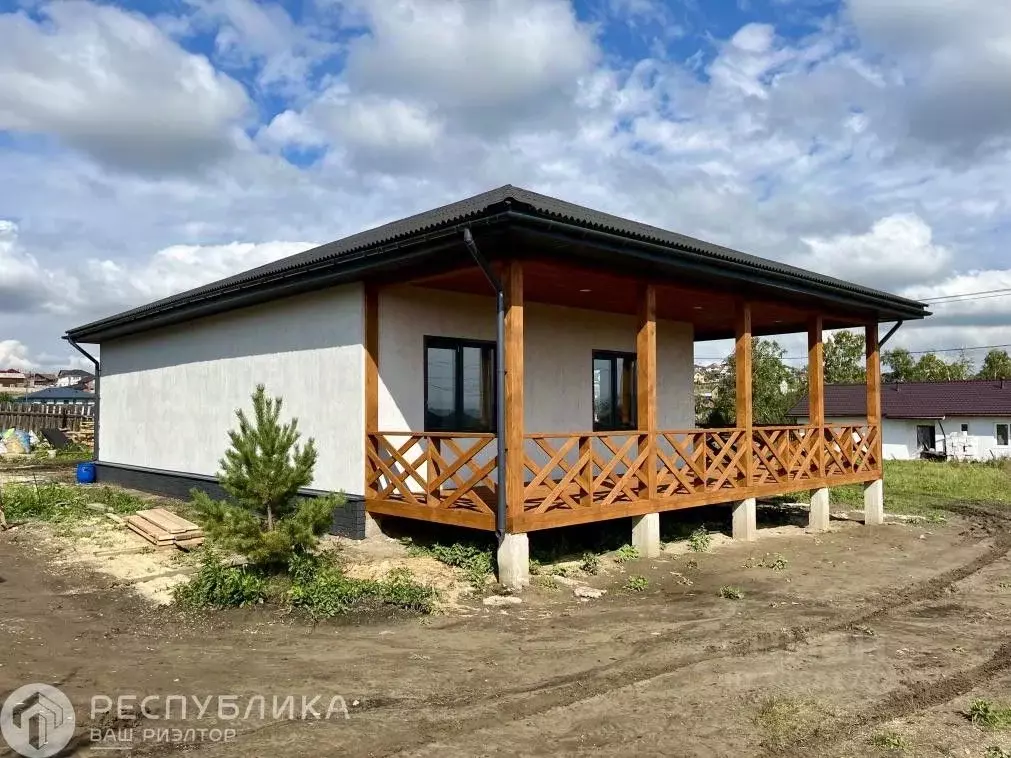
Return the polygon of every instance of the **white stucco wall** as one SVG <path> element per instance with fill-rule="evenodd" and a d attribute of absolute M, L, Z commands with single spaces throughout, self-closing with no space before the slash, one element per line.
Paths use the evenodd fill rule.
<path fill-rule="evenodd" d="M 635 351 L 636 317 L 531 303 L 524 307 L 524 422 L 526 433 L 591 431 L 592 427 L 592 350 Z M 495 341 L 496 333 L 494 298 L 407 287 L 384 289 L 380 295 L 380 372 L 379 424 L 382 431 L 420 431 L 424 429 L 423 343 L 426 335 Z M 693 368 L 693 332 L 690 324 L 661 321 L 657 326 L 658 424 L 659 429 L 684 429 L 694 427 Z"/>
<path fill-rule="evenodd" d="M 319 451 L 314 488 L 362 493 L 364 458 L 363 299 L 360 285 L 350 285 L 237 311 L 102 344 L 100 455 L 102 461 L 212 476 L 228 443 L 227 431 L 235 426 L 235 409 L 250 407 L 249 398 L 257 383 L 265 383 L 268 393 L 284 397 L 283 417 L 297 416 L 303 438 L 314 437 Z"/>
<path fill-rule="evenodd" d="M 943 441 L 946 432 L 949 454 L 974 459 L 987 459 L 995 457 L 1011 457 L 1011 446 L 997 446 L 995 425 L 999 423 L 1011 423 L 1011 418 L 979 417 L 950 417 L 940 422 L 935 419 L 883 419 L 883 455 L 885 459 L 905 460 L 918 458 L 917 436 L 916 429 L 918 425 L 934 425 L 936 447 L 939 451 L 944 449 Z M 866 424 L 865 417 L 832 417 L 827 420 L 832 424 Z M 961 432 L 962 423 L 970 427 L 964 437 Z M 806 419 L 801 419 L 800 423 L 806 423 Z"/>

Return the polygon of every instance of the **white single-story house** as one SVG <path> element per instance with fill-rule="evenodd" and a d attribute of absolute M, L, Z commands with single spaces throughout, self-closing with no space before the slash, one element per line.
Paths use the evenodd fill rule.
<path fill-rule="evenodd" d="M 360 537 L 367 514 L 411 518 L 497 532 L 500 542 L 499 567 L 508 584 L 524 583 L 528 531 L 610 519 L 633 517 L 633 540 L 649 556 L 659 549 L 659 512 L 714 503 L 735 504 L 735 535 L 753 533 L 755 497 L 856 482 L 867 484 L 870 520 L 878 518 L 881 496 L 876 373 L 870 372 L 868 415 L 843 428 L 818 421 L 805 427 L 753 430 L 750 370 L 739 374 L 737 426 L 730 429 L 694 429 L 693 341 L 735 337 L 738 366 L 750 366 L 752 334 L 808 333 L 813 356 L 821 356 L 822 329 L 864 326 L 869 341 L 868 364 L 878 368 L 878 323 L 925 317 L 924 304 L 778 263 L 506 185 L 69 331 L 70 344 L 101 344 L 97 465 L 99 480 L 179 494 L 196 485 L 211 489 L 237 408 L 246 407 L 257 383 L 284 399 L 284 409 L 318 445 L 315 491 L 344 490 L 351 502 L 336 527 Z"/>
<path fill-rule="evenodd" d="M 887 383 L 881 389 L 882 441 L 884 459 L 918 459 L 924 452 L 941 453 L 958 460 L 984 460 L 1011 456 L 1011 381 L 995 380 Z M 825 414 L 835 422 L 845 424 L 864 415 L 866 399 L 862 385 L 826 385 L 825 390 Z M 805 397 L 790 413 L 801 423 L 806 423 L 809 401 Z"/>

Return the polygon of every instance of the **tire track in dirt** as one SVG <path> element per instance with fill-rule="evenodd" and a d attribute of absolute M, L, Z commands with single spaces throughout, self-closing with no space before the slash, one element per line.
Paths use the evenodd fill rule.
<path fill-rule="evenodd" d="M 433 698 L 423 701 L 426 707 L 448 710 L 444 720 L 418 727 L 415 737 L 386 751 L 380 750 L 371 754 L 390 758 L 421 747 L 486 727 L 490 723 L 501 724 L 586 701 L 620 688 L 644 683 L 705 662 L 783 650 L 791 644 L 846 630 L 879 618 L 908 605 L 937 598 L 954 583 L 963 580 L 1003 558 L 1011 551 L 1011 534 L 1003 527 L 1011 521 L 1007 516 L 983 508 L 958 504 L 946 509 L 976 519 L 986 528 L 992 543 L 988 549 L 972 561 L 908 586 L 879 593 L 879 602 L 847 617 L 809 626 L 798 626 L 776 632 L 761 632 L 733 641 L 722 651 L 683 656 L 675 660 L 649 661 L 643 658 L 657 656 L 658 648 L 671 640 L 677 633 L 664 634 L 639 643 L 622 659 L 576 673 L 553 678 L 529 687 L 504 689 L 480 698 L 482 705 L 474 706 L 474 697 Z M 899 703 L 925 702 L 919 709 L 959 696 L 959 686 L 988 671 L 992 677 L 1011 664 L 1002 648 L 990 660 L 971 670 L 931 684 L 916 685 L 896 693 L 869 711 L 876 718 L 890 712 L 898 713 Z M 439 718 L 429 710 L 428 718 Z"/>
<path fill-rule="evenodd" d="M 954 505 L 946 509 L 974 519 L 990 533 L 979 542 L 989 539 L 993 542 L 979 557 L 920 582 L 879 593 L 877 603 L 866 603 L 863 609 L 842 618 L 770 632 L 759 632 L 731 641 L 724 650 L 704 652 L 668 659 L 663 648 L 679 635 L 681 630 L 646 639 L 633 646 L 625 658 L 525 686 L 485 692 L 435 696 L 412 702 L 408 709 L 380 697 L 362 700 L 363 710 L 389 717 L 398 712 L 405 714 L 402 724 L 409 725 L 410 737 L 390 734 L 391 745 L 373 747 L 369 755 L 390 758 L 493 725 L 500 725 L 587 701 L 615 690 L 647 682 L 707 662 L 780 651 L 795 643 L 806 642 L 878 619 L 902 607 L 939 597 L 950 586 L 993 564 L 1011 552 L 1011 535 L 1005 527 L 1011 520 L 1004 515 L 974 506 Z M 941 703 L 960 695 L 988 671 L 991 677 L 1011 666 L 1011 644 L 981 665 L 934 683 L 920 684 L 896 691 L 870 709 L 857 725 L 825 734 L 823 745 L 832 746 L 872 722 L 877 723 Z M 424 722 L 408 718 L 424 708 Z M 811 745 L 804 744 L 802 752 L 779 755 L 807 755 Z"/>

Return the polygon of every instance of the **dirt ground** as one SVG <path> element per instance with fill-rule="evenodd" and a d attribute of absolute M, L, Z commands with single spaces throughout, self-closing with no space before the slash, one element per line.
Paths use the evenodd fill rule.
<path fill-rule="evenodd" d="M 937 524 L 898 523 L 873 528 L 838 520 L 827 535 L 786 528 L 765 532 L 757 542 L 723 544 L 710 552 L 632 561 L 588 582 L 608 592 L 598 599 L 580 600 L 564 584 L 553 590 L 539 584 L 515 605 L 488 607 L 475 600 L 441 616 L 318 624 L 260 609 L 192 616 L 154 604 L 102 574 L 57 561 L 24 530 L 0 538 L 0 693 L 30 682 L 57 683 L 75 704 L 79 728 L 66 754 L 109 755 L 91 737 L 92 727 L 131 728 L 132 756 L 185 752 L 202 756 L 585 756 L 985 756 L 990 745 L 1011 750 L 1011 732 L 983 732 L 962 715 L 974 697 L 1011 701 L 1011 535 L 1008 522 L 977 512 Z M 269 713 L 235 721 L 191 708 L 186 721 L 165 702 L 168 696 L 237 696 L 241 711 L 257 695 L 265 696 Z M 349 718 L 273 718 L 268 704 L 287 695 L 346 699 Z M 96 694 L 154 696 L 146 718 L 135 721 L 104 713 L 91 719 L 87 703 Z M 234 728 L 231 741 L 144 739 L 142 728 Z M 644 592 L 623 589 L 633 574 L 649 579 Z M 721 586 L 740 587 L 745 597 L 734 601 L 718 596 Z M 786 563 L 773 570 L 769 556 L 782 556 Z"/>

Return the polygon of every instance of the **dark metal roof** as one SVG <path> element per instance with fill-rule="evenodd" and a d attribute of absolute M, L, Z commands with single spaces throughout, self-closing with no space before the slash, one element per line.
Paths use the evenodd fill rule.
<path fill-rule="evenodd" d="M 887 418 L 930 419 L 953 416 L 999 416 L 1011 418 L 1011 381 L 989 380 L 969 380 L 963 381 L 890 383 L 882 385 L 881 399 L 883 416 Z M 825 412 L 827 417 L 866 416 L 866 388 L 864 384 L 825 385 Z M 809 413 L 809 400 L 806 396 L 787 414 L 794 417 L 807 417 Z"/>
<path fill-rule="evenodd" d="M 368 272 L 369 262 L 364 260 L 419 244 L 433 244 L 448 234 L 455 234 L 460 226 L 482 221 L 521 225 L 536 221 L 575 226 L 588 231 L 616 235 L 631 245 L 638 243 L 660 248 L 669 261 L 681 256 L 701 256 L 709 262 L 753 272 L 754 276 L 770 276 L 815 297 L 831 291 L 836 298 L 841 294 L 857 300 L 854 305 L 879 309 L 889 318 L 921 318 L 927 314 L 922 303 L 730 249 L 687 236 L 598 211 L 510 185 L 504 186 L 457 202 L 368 230 L 173 296 L 69 330 L 68 338 L 89 343 L 159 325 L 146 322 L 158 315 L 202 302 L 200 315 L 241 307 L 249 302 L 231 297 L 242 291 L 297 277 L 316 277 L 323 286 L 335 282 L 334 275 L 342 266 L 354 270 L 342 280 L 360 278 Z M 279 289 L 274 298 L 292 294 L 292 288 Z M 212 300 L 223 300 L 219 308 L 207 307 Z M 594 240 L 588 236 L 585 244 L 594 245 Z"/>
<path fill-rule="evenodd" d="M 94 392 L 68 387 L 48 387 L 20 397 L 19 400 L 30 401 L 63 400 L 92 400 L 96 397 Z"/>

